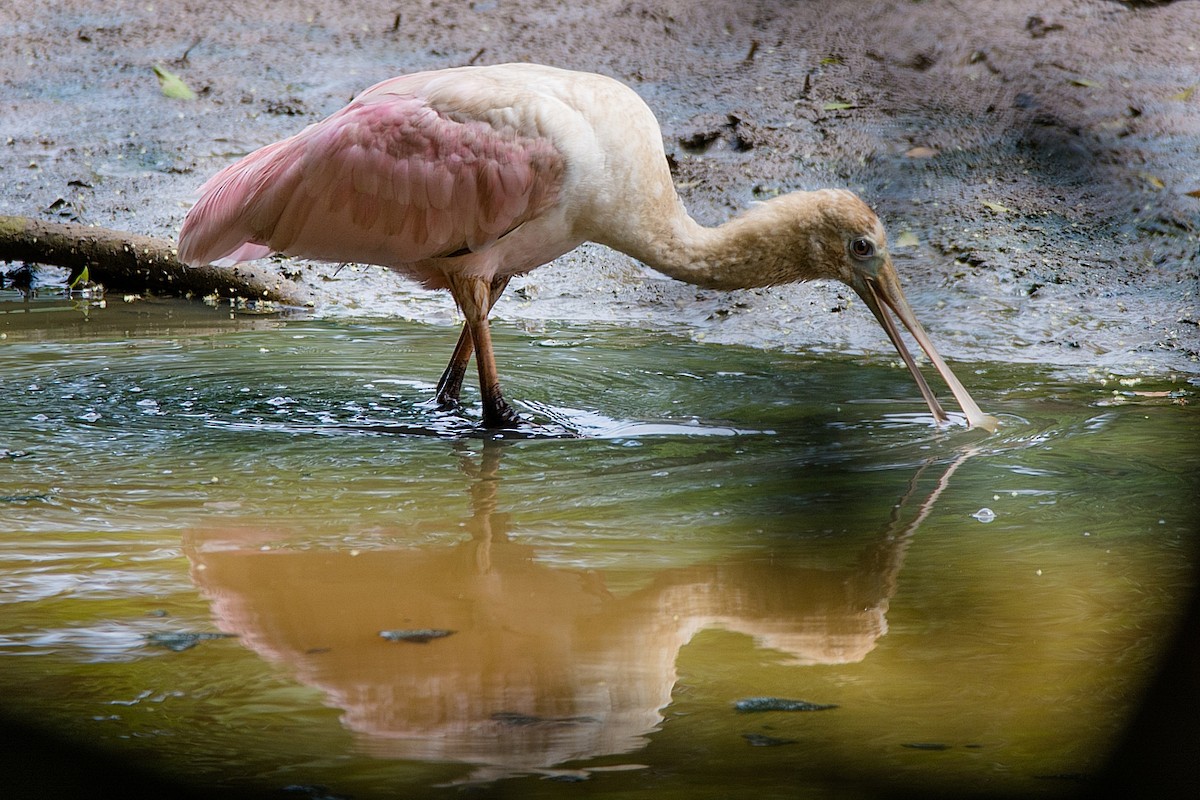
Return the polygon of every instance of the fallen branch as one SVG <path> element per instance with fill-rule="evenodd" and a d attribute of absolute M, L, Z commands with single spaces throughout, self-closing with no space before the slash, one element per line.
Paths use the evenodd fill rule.
<path fill-rule="evenodd" d="M 230 268 L 190 267 L 177 260 L 174 244 L 167 240 L 85 225 L 48 222 L 24 217 L 0 216 L 0 261 L 18 261 L 29 264 L 46 264 L 69 268 L 75 275 L 87 267 L 91 280 L 110 290 L 125 292 L 148 292 L 177 295 L 236 297 L 302 305 L 308 300 L 300 289 L 269 268 L 245 264 Z"/>

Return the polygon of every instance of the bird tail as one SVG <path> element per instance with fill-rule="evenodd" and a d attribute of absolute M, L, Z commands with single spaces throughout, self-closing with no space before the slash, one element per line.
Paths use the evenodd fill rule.
<path fill-rule="evenodd" d="M 273 252 L 266 243 L 273 221 L 268 222 L 262 208 L 263 189 L 279 179 L 280 167 L 286 165 L 286 161 L 275 158 L 277 151 L 289 141 L 285 140 L 259 149 L 218 172 L 199 189 L 200 198 L 186 216 L 179 236 L 178 259 L 191 266 L 211 265 L 226 266 L 261 258 Z"/>

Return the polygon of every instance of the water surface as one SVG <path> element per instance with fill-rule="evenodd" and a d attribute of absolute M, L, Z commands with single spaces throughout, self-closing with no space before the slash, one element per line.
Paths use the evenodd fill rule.
<path fill-rule="evenodd" d="M 598 326 L 496 333 L 506 392 L 536 424 L 526 435 L 486 436 L 476 428 L 477 408 L 445 416 L 426 403 L 456 335 L 452 329 L 378 320 L 332 321 L 245 316 L 192 304 L 144 302 L 100 308 L 45 302 L 0 304 L 0 606 L 0 680 L 3 712 L 206 787 L 338 797 L 456 796 L 464 786 L 541 798 L 591 791 L 631 797 L 868 796 L 879 787 L 1069 796 L 1101 768 L 1162 649 L 1191 580 L 1197 480 L 1195 380 L 1057 373 L 989 364 L 956 366 L 982 406 L 1005 422 L 999 434 L 933 426 L 907 373 L 888 358 L 850 360 L 701 345 L 664 334 Z M 834 706 L 820 711 L 738 712 L 736 701 L 766 696 Z"/>

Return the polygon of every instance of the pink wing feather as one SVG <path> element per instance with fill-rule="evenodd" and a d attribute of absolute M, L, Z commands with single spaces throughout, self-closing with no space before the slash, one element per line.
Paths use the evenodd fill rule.
<path fill-rule="evenodd" d="M 411 77 L 382 82 L 342 110 L 290 138 L 262 148 L 220 171 L 201 187 L 201 198 L 186 217 L 179 239 L 179 258 L 187 264 L 231 264 L 279 252 L 321 260 L 369 263 L 397 267 L 427 259 L 483 250 L 503 235 L 542 212 L 555 201 L 562 180 L 563 156 L 548 138 L 430 106 L 421 96 L 419 82 Z"/>

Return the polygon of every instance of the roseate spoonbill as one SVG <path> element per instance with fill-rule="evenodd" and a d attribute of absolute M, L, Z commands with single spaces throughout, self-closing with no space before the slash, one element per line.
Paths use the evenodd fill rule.
<path fill-rule="evenodd" d="M 424 72 L 387 79 L 366 90 L 340 111 L 285 140 L 265 146 L 222 170 L 204 184 L 179 233 L 179 258 L 186 263 L 229 265 L 277 252 L 325 261 L 368 263 L 392 268 L 430 288 L 449 289 L 466 321 L 436 394 L 440 404 L 455 405 L 473 350 L 477 361 L 485 427 L 509 427 L 521 421 L 501 394 L 488 323 L 489 312 L 512 276 L 527 273 L 589 240 L 612 247 L 669 276 L 702 287 L 731 290 L 831 277 L 849 285 L 873 312 L 908 367 L 937 422 L 948 418 L 918 369 L 888 311 L 898 315 L 950 388 L 972 426 L 995 428 L 940 357 L 908 305 L 891 262 L 882 225 L 870 208 L 849 190 L 797 192 L 774 197 L 716 228 L 704 228 L 688 215 L 674 188 L 656 116 L 632 89 L 608 77 L 529 64 L 506 64 Z"/>

